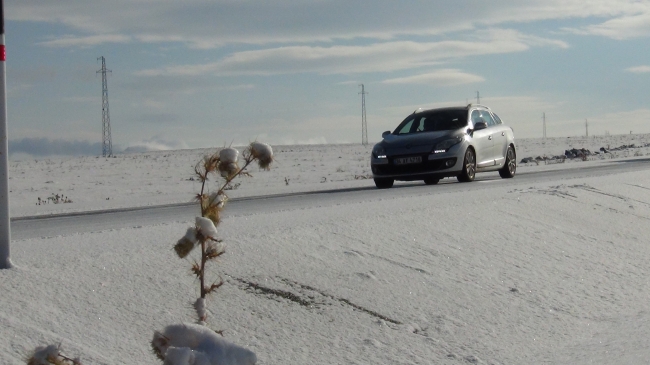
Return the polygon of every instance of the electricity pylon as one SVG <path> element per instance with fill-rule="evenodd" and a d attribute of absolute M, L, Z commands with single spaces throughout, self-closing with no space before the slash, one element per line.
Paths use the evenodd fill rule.
<path fill-rule="evenodd" d="M 363 95 L 362 96 L 362 145 L 366 145 L 368 144 L 367 131 L 366 110 L 365 103 L 365 95 L 368 94 L 365 90 L 364 84 L 360 84 L 361 88 L 361 92 L 359 94 Z"/>
<path fill-rule="evenodd" d="M 107 73 L 112 71 L 106 69 L 106 65 L 105 58 L 102 56 L 97 59 L 102 61 L 102 68 L 96 72 L 102 74 L 102 117 L 103 135 L 102 152 L 102 156 L 112 156 L 112 150 L 111 129 L 110 124 L 109 105 L 108 101 L 107 78 Z"/>

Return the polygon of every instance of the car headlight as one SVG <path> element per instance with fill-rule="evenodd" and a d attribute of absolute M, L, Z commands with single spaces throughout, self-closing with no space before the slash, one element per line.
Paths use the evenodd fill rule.
<path fill-rule="evenodd" d="M 378 145 L 376 145 L 373 149 L 372 154 L 374 158 L 383 159 L 387 158 L 385 150 L 382 146 Z"/>
<path fill-rule="evenodd" d="M 447 152 L 451 147 L 461 142 L 462 141 L 462 137 L 455 137 L 453 138 L 447 139 L 440 142 L 436 144 L 432 152 L 434 154 Z"/>

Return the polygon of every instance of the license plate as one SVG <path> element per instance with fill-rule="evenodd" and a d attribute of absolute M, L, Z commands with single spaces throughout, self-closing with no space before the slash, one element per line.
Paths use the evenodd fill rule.
<path fill-rule="evenodd" d="M 395 158 L 394 160 L 394 164 L 399 165 L 408 164 L 412 164 L 421 163 L 422 161 L 422 157 L 420 156 L 412 156 L 414 157 Z"/>

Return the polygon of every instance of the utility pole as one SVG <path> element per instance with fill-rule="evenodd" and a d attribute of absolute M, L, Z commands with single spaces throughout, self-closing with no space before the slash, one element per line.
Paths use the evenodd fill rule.
<path fill-rule="evenodd" d="M 547 136 L 546 133 L 546 122 L 545 111 L 543 114 L 543 137 L 545 140 Z"/>
<path fill-rule="evenodd" d="M 13 267 L 12 263 L 10 259 L 10 243 L 11 239 L 10 228 L 8 171 L 8 144 L 7 123 L 6 80 L 6 59 L 5 40 L 4 21 L 3 0 L 0 0 L 0 101 L 0 200 L 0 269 L 8 269 Z"/>
<path fill-rule="evenodd" d="M 586 118 L 585 120 L 586 136 L 587 139 L 589 137 L 588 130 L 588 121 Z"/>
<path fill-rule="evenodd" d="M 107 157 L 112 156 L 112 149 L 111 130 L 110 126 L 109 105 L 108 101 L 107 80 L 107 73 L 112 71 L 106 69 L 106 65 L 105 58 L 102 56 L 97 59 L 102 61 L 102 68 L 96 72 L 102 74 L 102 119 L 103 133 L 102 156 Z"/>
<path fill-rule="evenodd" d="M 479 91 L 476 92 L 477 97 L 476 95 L 477 100 L 477 104 L 480 104 L 480 98 Z"/>
<path fill-rule="evenodd" d="M 368 94 L 365 90 L 364 84 L 360 84 L 361 88 L 361 92 L 359 94 L 363 95 L 362 96 L 362 145 L 365 145 L 364 146 L 368 144 L 367 131 L 366 111 L 365 102 L 365 95 Z"/>

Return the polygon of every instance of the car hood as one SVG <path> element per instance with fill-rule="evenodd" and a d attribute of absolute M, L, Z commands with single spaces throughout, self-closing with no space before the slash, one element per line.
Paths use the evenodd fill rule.
<path fill-rule="evenodd" d="M 380 143 L 388 155 L 394 155 L 415 154 L 431 152 L 433 145 L 443 139 L 452 135 L 449 131 L 437 131 L 435 132 L 426 132 L 404 135 L 395 135 L 391 134 L 386 136 Z"/>

